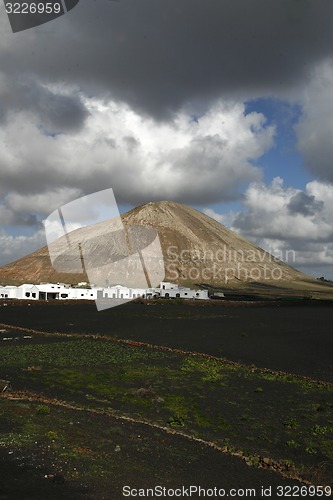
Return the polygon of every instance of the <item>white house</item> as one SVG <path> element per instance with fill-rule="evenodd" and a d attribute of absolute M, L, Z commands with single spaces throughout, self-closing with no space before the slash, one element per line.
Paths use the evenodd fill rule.
<path fill-rule="evenodd" d="M 16 298 L 17 291 L 17 287 L 15 286 L 0 286 L 0 299 L 7 298 Z"/>
<path fill-rule="evenodd" d="M 39 291 L 37 287 L 33 284 L 24 284 L 17 287 L 17 294 L 16 298 L 21 299 L 39 300 Z"/>
<path fill-rule="evenodd" d="M 205 300 L 209 298 L 207 290 L 196 290 L 184 287 L 168 282 L 161 282 L 160 287 L 155 289 L 155 290 L 159 292 L 159 296 L 163 298 L 173 298 L 194 299 L 200 299 Z"/>
<path fill-rule="evenodd" d="M 131 288 L 125 287 L 121 285 L 114 285 L 116 286 L 111 286 L 107 288 L 100 289 L 98 296 L 98 298 L 128 299 L 132 299 L 140 297 L 146 298 L 147 293 L 148 289 Z"/>

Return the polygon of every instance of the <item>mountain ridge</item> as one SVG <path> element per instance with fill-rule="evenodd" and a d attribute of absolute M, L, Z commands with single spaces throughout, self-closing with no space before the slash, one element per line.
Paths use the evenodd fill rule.
<path fill-rule="evenodd" d="M 121 215 L 125 228 L 132 226 L 142 226 L 156 228 L 160 239 L 166 272 L 165 280 L 185 285 L 195 285 L 204 284 L 216 287 L 238 288 L 247 286 L 253 283 L 281 287 L 309 288 L 321 286 L 315 280 L 286 264 L 202 212 L 182 204 L 169 201 L 159 201 L 141 205 Z M 55 271 L 52 267 L 47 246 L 0 268 L 0 284 L 14 284 L 47 282 L 61 282 L 74 284 L 88 279 L 84 273 L 63 273 Z M 92 226 L 75 230 L 76 237 L 94 235 L 104 235 L 110 225 L 110 221 L 104 221 Z"/>

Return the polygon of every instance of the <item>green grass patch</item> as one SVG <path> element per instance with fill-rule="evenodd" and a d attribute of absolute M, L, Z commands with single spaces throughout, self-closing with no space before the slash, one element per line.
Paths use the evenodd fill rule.
<path fill-rule="evenodd" d="M 219 443 L 228 441 L 230 449 L 239 450 L 247 449 L 249 455 L 270 456 L 276 460 L 293 460 L 298 466 L 313 467 L 319 461 L 332 460 L 333 451 L 330 443 L 332 436 L 331 406 L 332 388 L 301 380 L 294 376 L 264 373 L 225 363 L 219 360 L 157 350 L 109 341 L 83 339 L 45 344 L 4 346 L 0 368 L 12 373 L 11 379 L 13 387 L 38 392 L 83 406 L 105 410 L 112 409 L 115 413 L 154 422 L 160 425 L 178 428 L 194 436 Z M 1 437 L 3 445 L 17 440 L 18 445 L 23 446 L 33 437 L 36 441 L 36 424 L 43 427 L 43 438 L 51 447 L 66 446 L 60 453 L 74 459 L 78 453 L 82 459 L 89 460 L 89 452 L 78 451 L 78 446 L 67 443 L 66 432 L 54 424 L 54 410 L 45 405 L 35 405 L 34 410 L 34 420 L 29 429 L 21 414 L 17 416 L 16 424 L 21 431 L 15 438 L 11 431 Z M 0 421 L 6 418 L 0 411 Z"/>

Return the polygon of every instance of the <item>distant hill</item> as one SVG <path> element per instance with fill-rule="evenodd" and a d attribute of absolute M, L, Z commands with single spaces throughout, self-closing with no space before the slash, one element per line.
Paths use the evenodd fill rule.
<path fill-rule="evenodd" d="M 191 286 L 208 285 L 219 288 L 230 288 L 239 289 L 252 287 L 262 289 L 266 287 L 289 288 L 297 290 L 324 290 L 332 287 L 311 278 L 289 266 L 208 216 L 192 208 L 174 202 L 163 201 L 147 204 L 137 207 L 122 215 L 124 227 L 135 226 L 153 227 L 157 230 L 160 240 L 163 253 L 166 273 L 165 280 Z M 44 247 L 14 262 L 0 268 L 0 284 L 14 284 L 48 282 L 76 283 L 89 280 L 83 273 L 64 273 L 55 271 L 51 264 L 47 247 Z M 103 236 L 107 234 L 110 221 L 105 221 L 94 225 L 76 230 L 74 235 L 77 241 L 84 238 Z M 60 246 L 66 247 L 66 240 L 63 238 L 57 241 Z"/>

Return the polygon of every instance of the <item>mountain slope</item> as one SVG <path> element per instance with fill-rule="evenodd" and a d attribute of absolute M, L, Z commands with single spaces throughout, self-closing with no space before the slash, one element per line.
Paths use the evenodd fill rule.
<path fill-rule="evenodd" d="M 288 286 L 299 288 L 317 285 L 313 279 L 287 265 L 206 215 L 192 208 L 173 202 L 163 201 L 142 205 L 122 215 L 122 220 L 125 227 L 142 226 L 156 228 L 160 239 L 166 272 L 165 280 L 185 284 L 207 284 L 224 287 L 238 288 L 254 283 L 259 283 L 281 287 Z M 52 269 L 47 246 L 37 251 L 12 263 L 0 268 L 0 283 L 18 284 L 25 282 L 38 283 L 42 281 L 76 283 L 89 280 L 83 273 L 61 273 Z M 110 227 L 110 221 L 106 221 L 71 232 L 75 240 L 104 237 Z M 63 236 L 57 243 L 60 248 L 66 248 L 66 240 Z"/>

